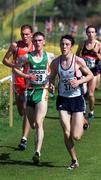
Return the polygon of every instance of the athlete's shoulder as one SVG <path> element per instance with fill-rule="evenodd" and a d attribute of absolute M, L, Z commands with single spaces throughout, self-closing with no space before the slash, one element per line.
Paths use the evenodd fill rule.
<path fill-rule="evenodd" d="M 16 42 L 18 47 L 22 47 L 25 46 L 24 42 L 21 40 L 20 40 Z"/>
<path fill-rule="evenodd" d="M 81 63 L 80 64 L 83 62 L 84 64 L 84 59 L 81 57 L 77 55 L 75 55 L 75 60 L 77 64 Z"/>
<path fill-rule="evenodd" d="M 21 40 L 13 42 L 12 42 L 10 47 L 15 50 L 17 50 L 19 48 L 23 48 L 24 44 L 25 43 Z"/>
<path fill-rule="evenodd" d="M 98 40 L 95 41 L 99 48 L 100 47 L 101 49 L 101 42 Z"/>
<path fill-rule="evenodd" d="M 17 47 L 17 43 L 16 42 L 12 42 L 9 47 L 8 51 L 14 53 L 16 51 Z"/>
<path fill-rule="evenodd" d="M 52 62 L 51 65 L 54 69 L 54 67 L 58 67 L 60 60 L 61 56 L 56 57 Z"/>

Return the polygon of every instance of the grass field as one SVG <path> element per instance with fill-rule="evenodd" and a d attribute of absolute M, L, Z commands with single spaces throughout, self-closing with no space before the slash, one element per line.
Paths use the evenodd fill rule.
<path fill-rule="evenodd" d="M 59 123 L 57 110 L 56 112 L 55 107 L 55 98 L 49 100 L 49 106 L 47 115 L 44 122 L 45 136 L 42 151 L 41 162 L 41 166 L 33 166 L 32 161 L 33 152 L 34 148 L 33 144 L 33 132 L 31 129 L 28 141 L 27 148 L 24 152 L 17 151 L 17 146 L 21 137 L 21 128 L 22 124 L 21 119 L 18 114 L 14 105 L 14 124 L 13 128 L 9 128 L 8 121 L 8 114 L 5 114 L 0 117 L 0 180 L 30 180 L 34 179 L 35 180 L 92 180 L 101 180 L 101 114 L 100 105 L 101 107 L 100 91 L 97 91 L 96 94 L 95 118 L 95 120 L 90 123 L 90 128 L 86 131 L 85 131 L 81 141 L 75 143 L 75 145 L 78 155 L 79 162 L 81 167 L 73 171 L 66 170 L 66 167 L 70 161 L 70 158 L 67 152 L 63 142 L 63 137 L 62 130 Z"/>
<path fill-rule="evenodd" d="M 101 180 L 101 150 L 100 152 L 101 144 L 101 114 L 100 109 L 101 103 L 100 94 L 100 90 L 96 92 L 95 120 L 90 123 L 90 128 L 86 131 L 85 131 L 81 141 L 74 144 L 77 150 L 80 166 L 77 170 L 71 171 L 67 171 L 66 167 L 70 162 L 70 158 L 68 154 L 64 145 L 63 138 L 63 134 L 59 122 L 58 114 L 55 108 L 55 98 L 49 100 L 49 106 L 47 115 L 44 122 L 45 136 L 42 151 L 41 162 L 40 166 L 33 166 L 32 162 L 32 158 L 34 151 L 34 143 L 33 130 L 30 131 L 27 148 L 24 152 L 17 151 L 17 146 L 21 137 L 21 133 L 22 121 L 17 112 L 15 105 L 14 106 L 14 124 L 13 128 L 9 128 L 9 115 L 6 109 L 0 116 L 0 180 L 33 180 L 31 179 L 38 180 L 95 180 Z M 51 51 L 56 53 L 56 56 L 59 52 L 59 47 L 57 46 L 55 47 L 50 44 L 48 47 L 46 45 L 46 50 Z M 6 70 L 3 65 L 0 65 L 1 69 L 0 75 L 4 78 L 4 74 L 8 75 L 9 72 L 7 68 Z M 75 53 L 77 46 L 74 46 L 73 51 Z M 4 54 L 0 53 L 1 60 Z"/>

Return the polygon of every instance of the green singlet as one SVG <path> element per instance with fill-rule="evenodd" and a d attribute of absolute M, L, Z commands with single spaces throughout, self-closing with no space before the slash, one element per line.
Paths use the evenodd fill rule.
<path fill-rule="evenodd" d="M 47 54 L 48 53 L 44 52 L 42 61 L 37 63 L 36 61 L 35 63 L 35 56 L 33 51 L 32 53 L 28 53 L 28 59 L 30 67 L 30 71 L 29 72 L 34 74 L 36 78 L 35 79 L 32 83 L 31 81 L 31 86 L 30 90 L 28 87 L 27 92 L 27 104 L 31 106 L 41 101 L 43 97 L 45 88 L 45 85 L 47 81 L 47 61 L 48 59 Z"/>

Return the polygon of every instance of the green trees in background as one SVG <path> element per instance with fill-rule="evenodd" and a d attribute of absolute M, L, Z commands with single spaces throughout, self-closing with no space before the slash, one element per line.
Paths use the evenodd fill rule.
<path fill-rule="evenodd" d="M 58 8 L 60 10 L 60 14 L 61 18 L 65 19 L 68 18 L 72 20 L 80 20 L 86 18 L 88 16 L 93 14 L 94 15 L 95 10 L 96 12 L 97 2 L 98 4 L 99 0 L 84 0 L 86 1 L 82 0 L 67 0 L 69 1 L 65 0 L 55 0 L 54 2 L 54 6 Z"/>
<path fill-rule="evenodd" d="M 5 15 L 12 9 L 13 1 L 14 0 L 7 0 L 3 1 L 5 0 L 0 0 L 0 16 L 4 16 Z M 19 4 L 24 1 L 22 0 L 17 0 L 16 3 L 17 6 Z"/>

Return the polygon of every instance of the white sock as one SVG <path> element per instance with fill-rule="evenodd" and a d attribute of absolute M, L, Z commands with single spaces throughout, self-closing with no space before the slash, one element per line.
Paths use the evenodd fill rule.
<path fill-rule="evenodd" d="M 27 138 L 24 136 L 21 138 L 27 141 Z"/>
<path fill-rule="evenodd" d="M 90 111 L 90 112 L 93 116 L 94 112 L 94 111 Z"/>

